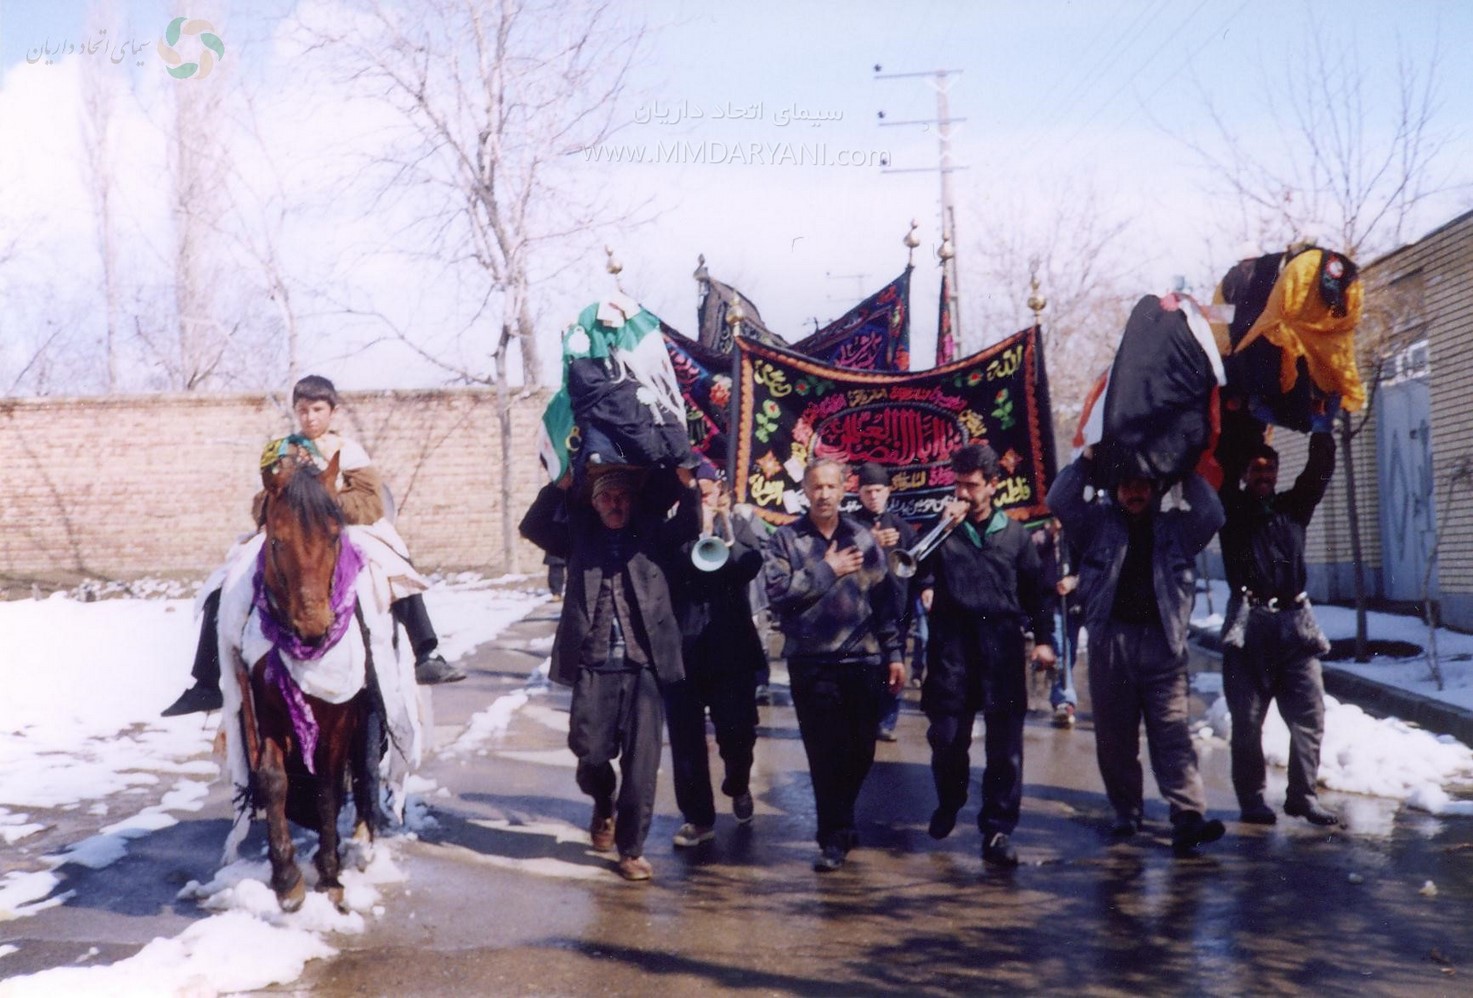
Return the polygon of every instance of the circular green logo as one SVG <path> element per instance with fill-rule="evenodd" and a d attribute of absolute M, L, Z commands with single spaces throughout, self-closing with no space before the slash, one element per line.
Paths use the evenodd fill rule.
<path fill-rule="evenodd" d="M 160 56 L 168 67 L 168 73 L 178 79 L 194 78 L 202 79 L 210 74 L 217 59 L 224 58 L 224 44 L 208 20 L 177 17 L 168 24 L 164 38 L 159 41 L 157 48 Z M 178 48 L 181 38 L 193 39 L 183 47 L 193 51 L 193 61 L 185 61 Z"/>

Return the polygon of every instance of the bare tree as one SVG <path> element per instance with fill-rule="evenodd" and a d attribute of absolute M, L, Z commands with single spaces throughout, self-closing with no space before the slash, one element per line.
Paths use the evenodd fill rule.
<path fill-rule="evenodd" d="M 606 141 L 617 129 L 630 70 L 642 46 L 643 28 L 620 21 L 612 0 L 560 3 L 535 0 L 430 0 L 411 9 L 372 0 L 354 0 L 327 23 L 305 25 L 317 54 L 333 59 L 357 91 L 391 103 L 408 126 L 407 135 L 379 158 L 386 177 L 377 197 L 411 218 L 418 249 L 454 273 L 467 266 L 479 276 L 466 328 L 481 349 L 456 354 L 424 346 L 399 324 L 388 323 L 393 335 L 459 382 L 496 386 L 501 434 L 503 551 L 507 566 L 516 566 L 510 475 L 514 465 L 510 379 L 512 345 L 518 348 L 524 380 L 536 381 L 542 368 L 535 327 L 534 280 L 593 245 L 599 228 L 625 218 L 597 185 L 575 184 L 565 171 L 576 153 Z"/>
<path fill-rule="evenodd" d="M 1326 48 L 1326 34 L 1311 17 L 1304 54 L 1286 58 L 1280 70 L 1260 72 L 1261 94 L 1255 105 L 1268 114 L 1273 127 L 1252 132 L 1234 125 L 1217 99 L 1199 87 L 1211 139 L 1199 140 L 1178 129 L 1168 130 L 1186 144 L 1209 174 L 1208 189 L 1233 209 L 1224 224 L 1236 228 L 1236 236 L 1266 246 L 1285 245 L 1307 234 L 1354 258 L 1379 254 L 1400 245 L 1428 198 L 1445 192 L 1442 163 L 1451 133 L 1440 121 L 1440 50 L 1435 47 L 1415 62 L 1402 53 L 1389 92 L 1361 62 L 1355 46 L 1332 51 Z M 1384 114 L 1378 114 L 1367 97 L 1387 91 L 1394 97 Z"/>
<path fill-rule="evenodd" d="M 119 386 L 120 313 L 120 283 L 114 197 L 117 165 L 114 104 L 115 90 L 112 81 L 104 79 L 106 64 L 85 58 L 81 63 L 81 120 L 82 142 L 85 153 L 84 180 L 91 198 L 102 276 L 104 389 L 110 394 Z M 99 23 L 105 29 L 111 5 L 93 5 L 89 19 L 89 34 Z"/>
<path fill-rule="evenodd" d="M 1028 306 L 1034 276 L 1048 304 L 1042 316 L 1056 439 L 1062 445 L 1071 437 L 1088 390 L 1110 363 L 1125 321 L 1139 294 L 1132 292 L 1125 245 L 1129 224 L 1114 216 L 1091 182 L 1075 180 L 1066 196 L 1040 196 L 1040 203 L 1050 206 L 1047 214 L 1031 219 L 1024 217 L 1014 202 L 973 224 L 982 234 L 969 255 L 957 257 L 968 276 L 963 286 L 983 290 L 970 296 L 974 303 L 964 328 L 983 331 L 984 342 L 965 345 L 972 350 L 1028 325 L 1034 317 Z"/>

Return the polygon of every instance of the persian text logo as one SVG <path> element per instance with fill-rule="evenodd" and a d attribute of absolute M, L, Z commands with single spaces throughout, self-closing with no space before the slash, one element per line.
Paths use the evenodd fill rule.
<path fill-rule="evenodd" d="M 164 38 L 159 41 L 157 48 L 160 56 L 167 65 L 169 74 L 178 79 L 194 78 L 202 79 L 210 74 L 217 58 L 224 59 L 224 45 L 211 24 L 206 20 L 177 17 L 168 24 Z M 184 36 L 192 36 L 194 41 L 184 47 L 194 50 L 193 61 L 186 61 L 176 47 Z"/>

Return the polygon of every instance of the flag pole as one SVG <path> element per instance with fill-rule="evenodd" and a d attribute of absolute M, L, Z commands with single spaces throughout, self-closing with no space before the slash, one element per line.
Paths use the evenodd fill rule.
<path fill-rule="evenodd" d="M 741 349 L 739 341 L 741 334 L 741 325 L 745 318 L 745 313 L 739 300 L 734 300 L 727 310 L 725 320 L 731 331 L 732 368 L 727 420 L 727 486 L 736 496 L 737 435 L 740 429 L 737 420 L 741 379 Z"/>

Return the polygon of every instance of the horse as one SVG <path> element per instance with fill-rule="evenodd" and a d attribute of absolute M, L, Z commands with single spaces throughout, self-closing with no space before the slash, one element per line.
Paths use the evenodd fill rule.
<path fill-rule="evenodd" d="M 344 912 L 338 817 L 346 799 L 349 770 L 357 816 L 352 839 L 372 845 L 377 790 L 369 743 L 382 739 L 382 728 L 375 721 L 371 660 L 363 662 L 364 683 L 338 703 L 305 693 L 282 661 L 284 651 L 301 667 L 314 665 L 362 622 L 353 593 L 361 556 L 347 540 L 336 488 L 339 462 L 336 454 L 320 474 L 305 453 L 285 447 L 289 451 L 261 469 L 265 489 L 264 538 L 255 578 L 255 608 L 263 634 L 274 647 L 252 664 L 236 663 L 236 679 L 243 692 L 241 717 L 254 806 L 266 814 L 273 889 L 284 912 L 299 910 L 305 899 L 305 880 L 296 863 L 289 821 L 315 831 L 319 839 L 315 862 L 319 877 L 317 887 Z M 351 653 L 357 642 L 350 642 L 339 654 Z M 362 653 L 367 659 L 368 640 L 363 634 Z"/>

